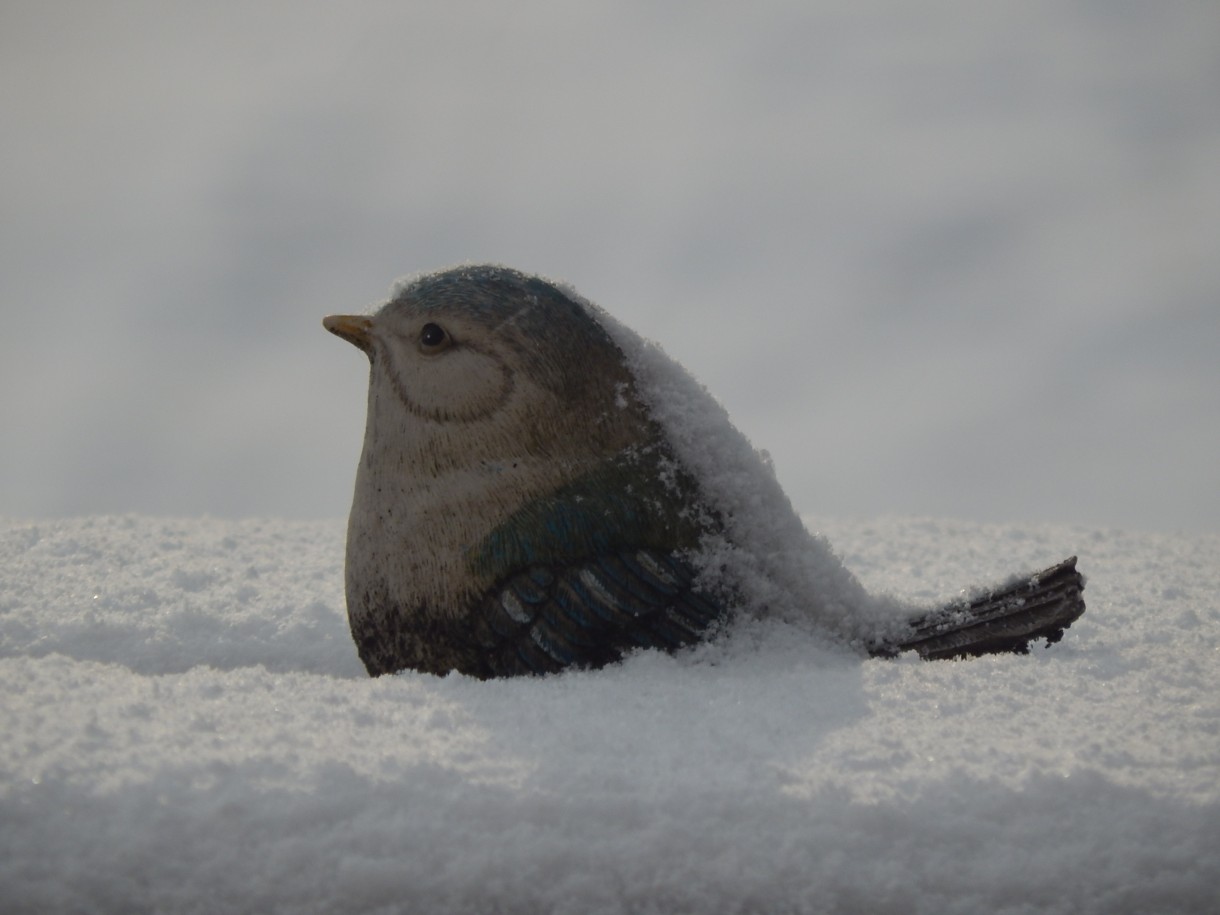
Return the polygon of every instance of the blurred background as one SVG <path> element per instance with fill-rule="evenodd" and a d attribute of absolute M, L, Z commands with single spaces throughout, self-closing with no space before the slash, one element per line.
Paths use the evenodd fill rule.
<path fill-rule="evenodd" d="M 362 354 L 321 330 L 324 313 L 361 311 L 383 299 L 396 277 L 463 261 L 497 261 L 567 281 L 682 362 L 718 396 L 757 446 L 769 450 L 795 506 L 810 518 L 927 515 L 999 522 L 1062 522 L 1152 530 L 1220 531 L 1220 11 L 1216 2 L 845 0 L 740 3 L 611 1 L 176 4 L 7 0 L 0 8 L 0 431 L 0 516 L 34 518 L 101 513 L 325 518 L 346 516 L 363 429 L 367 365 Z"/>

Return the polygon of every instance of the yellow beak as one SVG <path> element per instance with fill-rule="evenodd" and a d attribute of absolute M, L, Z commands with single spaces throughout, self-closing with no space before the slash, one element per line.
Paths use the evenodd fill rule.
<path fill-rule="evenodd" d="M 333 315 L 324 317 L 322 324 L 327 330 L 351 343 L 367 353 L 371 353 L 372 343 L 372 319 L 365 316 L 341 315 Z"/>

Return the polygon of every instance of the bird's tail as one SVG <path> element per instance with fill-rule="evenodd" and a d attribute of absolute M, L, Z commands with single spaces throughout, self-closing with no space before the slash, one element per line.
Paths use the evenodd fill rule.
<path fill-rule="evenodd" d="M 1058 641 L 1065 631 L 1085 610 L 1083 598 L 1084 578 L 1076 569 L 1076 560 L 1075 555 L 1051 568 L 992 590 L 982 596 L 957 602 L 912 621 L 910 632 L 899 635 L 896 640 L 873 646 L 870 652 L 873 656 L 892 657 L 912 649 L 926 660 L 956 658 L 1008 652 L 1026 654 L 1030 642 L 1044 638 L 1050 643 Z"/>

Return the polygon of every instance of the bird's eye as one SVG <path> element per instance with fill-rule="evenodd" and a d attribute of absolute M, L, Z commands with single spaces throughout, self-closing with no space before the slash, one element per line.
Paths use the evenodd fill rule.
<path fill-rule="evenodd" d="M 438 352 L 446 348 L 451 342 L 451 338 L 443 328 L 434 323 L 426 323 L 421 330 L 419 338 L 419 344 L 422 351 L 429 354 Z"/>

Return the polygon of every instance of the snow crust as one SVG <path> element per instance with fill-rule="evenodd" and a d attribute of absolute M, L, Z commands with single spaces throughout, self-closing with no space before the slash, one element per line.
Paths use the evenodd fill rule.
<path fill-rule="evenodd" d="M 676 658 L 648 652 L 601 671 L 492 682 L 412 674 L 366 679 L 347 633 L 342 594 L 343 522 L 177 520 L 133 516 L 0 524 L 0 902 L 4 912 L 936 912 L 1214 912 L 1220 862 L 1220 538 L 1042 526 L 996 526 L 918 519 L 822 522 L 822 531 L 870 592 L 926 603 L 1077 552 L 1088 578 L 1088 611 L 1053 648 L 965 662 L 863 661 L 826 648 L 813 633 L 780 619 L 750 621 L 728 639 Z"/>

